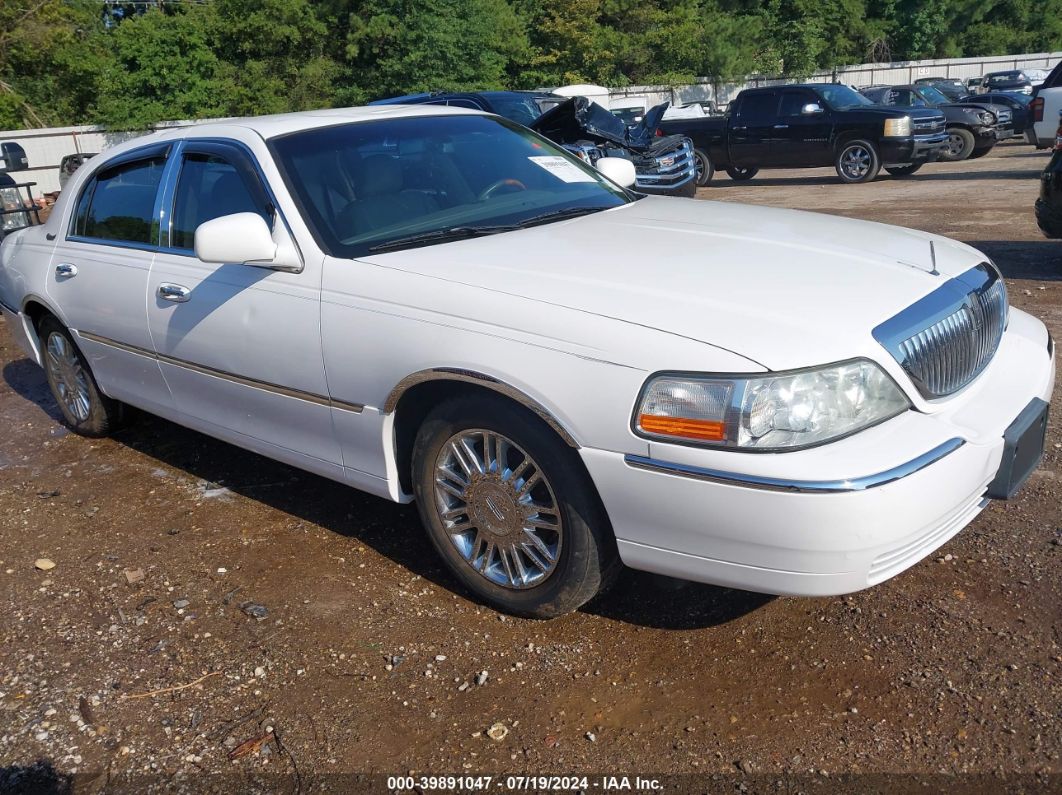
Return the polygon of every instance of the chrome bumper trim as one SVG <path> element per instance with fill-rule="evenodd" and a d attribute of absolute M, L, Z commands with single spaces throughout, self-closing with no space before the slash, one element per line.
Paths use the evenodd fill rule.
<path fill-rule="evenodd" d="M 945 457 L 965 444 L 964 439 L 952 438 L 912 460 L 879 473 L 846 480 L 810 481 L 784 479 L 722 471 L 657 460 L 637 455 L 624 455 L 624 461 L 630 467 L 654 472 L 748 488 L 777 491 L 816 494 L 841 493 L 863 491 L 891 483 L 913 474 Z"/>

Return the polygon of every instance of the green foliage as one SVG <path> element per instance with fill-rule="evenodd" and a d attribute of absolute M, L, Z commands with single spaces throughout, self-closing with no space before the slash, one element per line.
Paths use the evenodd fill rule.
<path fill-rule="evenodd" d="M 1062 49 L 1062 0 L 205 0 L 201 3 L 160 1 L 157 7 L 106 6 L 99 0 L 0 0 L 0 128 L 96 122 L 122 129 L 143 127 L 162 120 L 256 114 L 356 104 L 378 97 L 416 91 L 536 87 L 584 82 L 610 85 L 683 83 L 705 75 L 718 84 L 755 71 L 796 76 L 859 61 L 1004 54 Z"/>

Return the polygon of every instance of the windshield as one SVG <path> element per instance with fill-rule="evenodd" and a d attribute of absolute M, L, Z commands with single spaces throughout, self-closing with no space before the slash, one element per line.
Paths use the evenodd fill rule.
<path fill-rule="evenodd" d="M 491 105 L 497 114 L 523 125 L 528 126 L 536 120 L 543 112 L 539 104 L 530 96 L 524 97 L 490 97 Z"/>
<path fill-rule="evenodd" d="M 951 101 L 945 95 L 933 86 L 924 86 L 920 88 L 920 92 L 923 98 L 929 103 L 938 105 L 941 104 L 947 104 Z"/>
<path fill-rule="evenodd" d="M 1025 79 L 1025 76 L 1020 72 L 1006 72 L 992 75 L 987 78 L 989 84 L 1004 83 L 1020 81 Z"/>
<path fill-rule="evenodd" d="M 445 242 L 447 231 L 491 233 L 525 223 L 538 223 L 546 215 L 598 211 L 634 201 L 630 194 L 601 178 L 598 172 L 534 132 L 507 120 L 479 115 L 440 115 L 369 121 L 307 130 L 276 138 L 269 143 L 288 186 L 319 243 L 331 255 L 349 258 L 386 248 L 388 244 L 416 237 L 408 246 Z"/>
<path fill-rule="evenodd" d="M 875 104 L 858 92 L 844 85 L 822 85 L 813 88 L 831 109 L 839 110 Z"/>

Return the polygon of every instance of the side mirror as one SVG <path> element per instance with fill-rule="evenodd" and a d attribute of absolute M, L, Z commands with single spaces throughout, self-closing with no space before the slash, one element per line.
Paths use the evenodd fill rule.
<path fill-rule="evenodd" d="M 634 187 L 636 179 L 636 172 L 632 162 L 623 158 L 611 157 L 603 157 L 597 161 L 596 166 L 597 170 L 610 180 L 625 188 Z"/>
<path fill-rule="evenodd" d="M 803 106 L 801 111 L 802 115 L 812 115 L 824 113 L 824 108 L 818 103 L 808 103 Z"/>
<path fill-rule="evenodd" d="M 233 263 L 293 272 L 302 271 L 302 260 L 283 223 L 279 218 L 275 224 L 275 229 L 272 233 L 261 216 L 252 212 L 243 212 L 220 217 L 204 222 L 195 229 L 194 246 L 196 257 L 207 263 Z"/>
<path fill-rule="evenodd" d="M 28 159 L 24 148 L 19 144 L 12 142 L 4 142 L 0 144 L 0 173 L 14 171 L 24 171 L 29 168 Z"/>

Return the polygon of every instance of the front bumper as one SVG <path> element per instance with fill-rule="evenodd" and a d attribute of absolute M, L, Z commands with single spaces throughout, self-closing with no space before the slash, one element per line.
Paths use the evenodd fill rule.
<path fill-rule="evenodd" d="M 954 406 L 928 415 L 912 411 L 879 426 L 823 447 L 783 454 L 746 454 L 651 444 L 647 457 L 585 448 L 580 452 L 611 518 L 624 564 L 684 579 L 773 594 L 821 596 L 849 593 L 880 583 L 910 567 L 953 537 L 989 503 L 986 492 L 998 473 L 1005 446 L 1003 433 L 1034 397 L 1049 402 L 1055 378 L 1054 353 L 1042 324 L 1027 317 L 1015 317 L 992 363 Z M 728 463 L 733 480 L 717 478 L 721 462 Z"/>
<path fill-rule="evenodd" d="M 886 166 L 933 162 L 939 159 L 947 145 L 947 133 L 943 130 L 938 133 L 912 136 L 911 138 L 892 140 L 886 139 L 882 141 L 880 148 L 881 161 Z"/>

